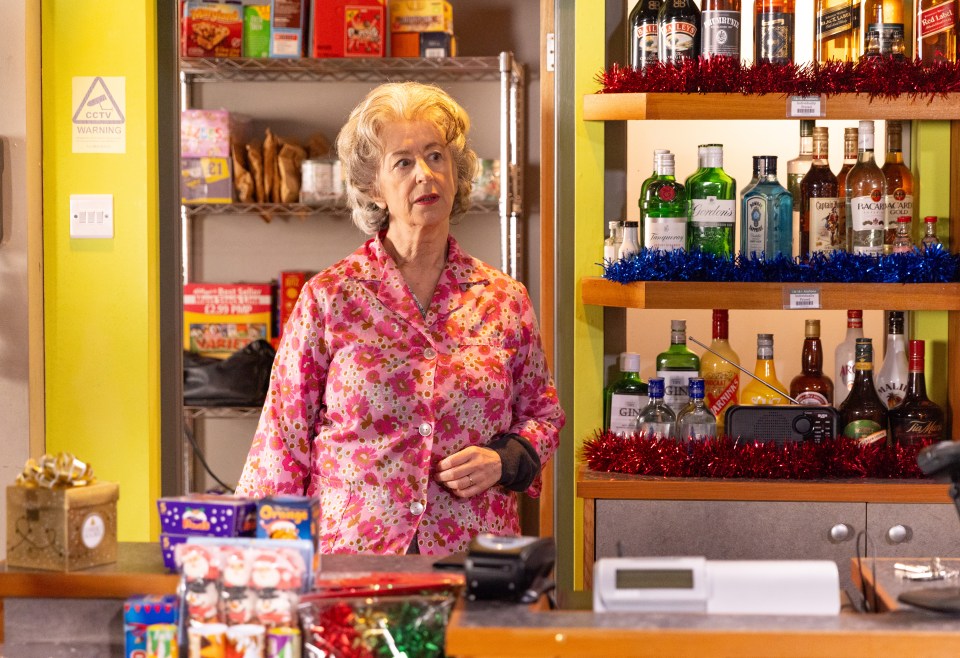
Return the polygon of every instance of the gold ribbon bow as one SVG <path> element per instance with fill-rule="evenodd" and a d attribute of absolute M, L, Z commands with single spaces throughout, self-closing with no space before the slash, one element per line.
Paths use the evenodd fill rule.
<path fill-rule="evenodd" d="M 39 460 L 32 458 L 28 459 L 23 471 L 17 478 L 16 482 L 18 486 L 51 488 L 60 487 L 77 487 L 91 484 L 95 479 L 92 468 L 89 464 L 78 459 L 72 453 L 62 452 L 56 455 L 44 454 Z"/>

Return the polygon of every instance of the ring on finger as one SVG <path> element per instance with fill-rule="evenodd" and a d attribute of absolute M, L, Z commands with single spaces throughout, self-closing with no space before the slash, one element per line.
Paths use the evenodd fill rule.
<path fill-rule="evenodd" d="M 475 483 L 471 475 L 469 473 L 467 476 L 468 481 L 471 486 L 475 486 Z"/>

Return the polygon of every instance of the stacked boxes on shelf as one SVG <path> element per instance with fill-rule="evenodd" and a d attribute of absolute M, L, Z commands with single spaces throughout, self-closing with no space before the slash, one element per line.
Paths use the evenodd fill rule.
<path fill-rule="evenodd" d="M 451 3 L 446 0 L 390 0 L 390 52 L 392 57 L 455 57 L 455 39 L 453 35 L 453 15 Z"/>
<path fill-rule="evenodd" d="M 256 501 L 251 499 L 215 494 L 189 494 L 184 496 L 159 498 L 157 502 L 161 525 L 161 547 L 165 566 L 171 570 L 175 570 L 175 546 L 185 542 L 190 536 L 224 537 L 254 536 L 256 529 Z"/>

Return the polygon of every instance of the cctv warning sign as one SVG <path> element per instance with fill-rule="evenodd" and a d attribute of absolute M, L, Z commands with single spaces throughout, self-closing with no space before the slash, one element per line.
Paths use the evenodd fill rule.
<path fill-rule="evenodd" d="M 72 114 L 73 153 L 126 153 L 125 92 L 125 77 L 78 76 L 73 78 L 72 91 Z"/>

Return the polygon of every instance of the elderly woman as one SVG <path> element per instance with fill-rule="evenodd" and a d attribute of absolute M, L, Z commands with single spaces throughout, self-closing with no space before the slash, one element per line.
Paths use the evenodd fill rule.
<path fill-rule="evenodd" d="M 309 280 L 285 329 L 272 372 L 270 389 L 236 493 L 258 497 L 280 492 L 318 496 L 321 503 L 321 552 L 330 553 L 444 554 L 462 551 L 476 533 L 519 534 L 516 491 L 539 495 L 541 467 L 555 451 L 564 418 L 545 360 L 531 302 L 522 284 L 466 254 L 450 234 L 451 218 L 465 212 L 477 159 L 467 144 L 469 120 L 463 109 L 438 87 L 407 82 L 376 87 L 352 112 L 337 141 L 354 222 L 372 237 L 354 253 Z"/>

